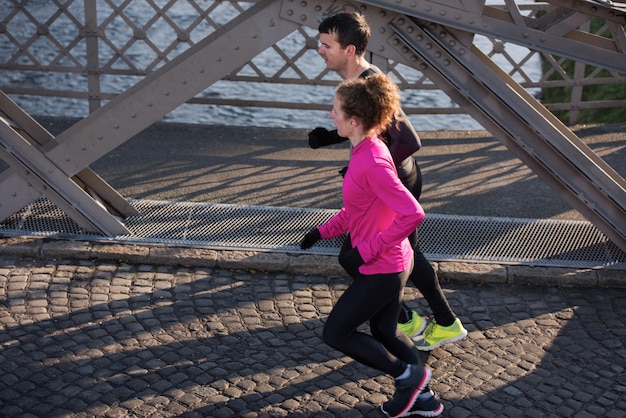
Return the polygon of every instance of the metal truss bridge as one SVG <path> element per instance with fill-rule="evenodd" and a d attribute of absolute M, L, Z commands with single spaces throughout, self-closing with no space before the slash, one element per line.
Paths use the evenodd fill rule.
<path fill-rule="evenodd" d="M 0 157 L 9 167 L 0 174 L 0 220 L 15 217 L 44 197 L 75 223 L 81 231 L 105 237 L 134 236 L 129 221 L 141 219 L 146 208 L 122 196 L 88 166 L 206 88 L 242 66 L 261 52 L 303 26 L 316 28 L 320 18 L 341 10 L 357 10 L 365 14 L 372 29 L 369 51 L 373 63 L 384 69 L 390 60 L 419 70 L 465 110 L 605 235 L 620 251 L 626 251 L 626 181 L 539 102 L 473 44 L 475 34 L 494 37 L 618 73 L 626 73 L 626 4 L 606 1 L 572 0 L 548 0 L 544 12 L 531 17 L 523 15 L 514 0 L 506 0 L 500 5 L 489 5 L 479 0 L 429 0 L 327 1 L 261 0 L 136 84 L 57 136 L 50 134 L 4 93 L 0 94 Z M 610 36 L 600 36 L 588 30 L 591 19 L 600 19 Z"/>

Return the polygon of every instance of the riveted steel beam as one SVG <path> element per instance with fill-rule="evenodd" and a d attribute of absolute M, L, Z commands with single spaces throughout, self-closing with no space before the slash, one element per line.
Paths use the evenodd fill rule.
<path fill-rule="evenodd" d="M 623 178 L 611 168 L 530 94 L 469 42 L 474 33 L 464 33 L 462 24 L 450 27 L 404 15 L 402 11 L 419 7 L 429 11 L 429 16 L 437 10 L 441 11 L 439 19 L 448 22 L 448 9 L 435 9 L 441 6 L 456 8 L 459 16 L 484 13 L 483 2 L 470 2 L 474 8 L 471 12 L 462 10 L 466 2 L 459 0 L 410 2 L 410 8 L 404 0 L 382 1 L 357 3 L 313 2 L 284 2 L 281 16 L 306 24 L 317 24 L 318 19 L 340 10 L 356 9 L 365 14 L 373 32 L 369 48 L 380 60 L 386 58 L 414 67 L 425 75 L 487 129 L 525 163 L 545 182 L 558 192 L 620 247 L 626 250 L 626 184 Z M 524 19 L 520 15 L 510 18 L 509 26 Z M 569 0 L 563 0 L 563 4 L 570 4 Z"/>
<path fill-rule="evenodd" d="M 577 0 L 549 0 L 560 9 L 549 16 L 549 21 L 521 18 L 514 12 L 493 6 L 484 6 L 483 10 L 473 11 L 466 6 L 469 2 L 450 0 L 365 0 L 364 3 L 469 33 L 479 34 L 500 39 L 536 50 L 565 57 L 599 67 L 624 73 L 626 69 L 626 52 L 623 48 L 625 36 L 623 26 L 626 22 L 626 11 L 591 1 Z M 598 17 L 614 23 L 613 40 L 578 30 L 572 22 L 579 24 L 593 17 Z M 577 14 L 577 20 L 564 19 L 563 15 L 570 17 Z"/>
<path fill-rule="evenodd" d="M 472 115 L 533 170 L 539 177 L 556 190 L 575 208 L 585 216 L 620 248 L 626 249 L 626 181 L 596 154 L 531 95 L 476 48 L 468 49 L 462 45 L 455 43 L 444 27 L 398 15 L 391 24 L 395 32 L 388 40 L 397 50 L 406 56 L 406 60 L 413 62 L 432 80 L 442 87 Z"/>
<path fill-rule="evenodd" d="M 90 115 L 57 136 L 58 145 L 47 152 L 48 157 L 58 162 L 60 167 L 69 173 L 74 174 L 124 142 L 194 96 L 248 61 L 298 28 L 299 26 L 277 19 L 281 2 L 265 0 L 256 4 L 223 27 L 178 56 L 168 64 L 150 75 Z"/>
<path fill-rule="evenodd" d="M 41 149 L 54 140 L 54 136 L 44 128 L 0 90 L 0 117 L 4 118 L 13 128 L 19 130 L 23 138 L 36 148 Z M 73 177 L 73 181 L 107 206 L 119 214 L 124 216 L 137 215 L 138 213 L 121 195 L 96 173 L 87 167 Z M 22 208 L 24 201 L 31 201 L 41 196 L 41 192 L 33 187 L 20 176 L 14 176 L 12 181 L 17 184 L 11 185 L 7 182 L 0 181 L 0 187 L 6 189 L 4 193 L 0 192 L 3 197 L 0 207 L 0 219 L 4 219 Z M 11 177 L 11 168 L 3 176 Z"/>
<path fill-rule="evenodd" d="M 30 155 L 28 159 L 20 161 L 24 169 L 39 172 L 38 166 L 29 167 L 30 162 L 55 167 L 65 176 L 70 177 L 82 172 L 91 164 L 212 84 L 242 65 L 301 26 L 278 19 L 280 2 L 273 0 L 262 0 L 201 41 L 93 113 L 42 146 L 40 156 Z M 34 195 L 20 192 L 24 184 L 16 173 L 11 173 L 0 178 L 0 189 L 13 198 L 11 208 L 27 206 Z M 83 215 L 94 224 L 101 224 L 111 220 L 100 211 L 89 207 L 81 216 L 74 211 L 78 222 L 84 223 Z M 68 187 L 72 190 L 75 185 L 59 180 L 54 183 L 45 185 L 61 196 L 65 193 L 57 187 Z M 114 233 L 113 228 L 98 229 L 108 234 Z M 92 175 L 84 175 L 88 182 L 97 181 Z M 46 183 L 44 176 L 39 179 Z"/>
<path fill-rule="evenodd" d="M 54 203 L 67 214 L 81 227 L 90 232 L 101 232 L 107 235 L 122 235 L 130 232 L 122 223 L 108 213 L 105 208 L 96 201 L 67 176 L 26 139 L 8 121 L 3 119 L 0 123 L 0 155 L 29 188 L 36 189 Z"/>

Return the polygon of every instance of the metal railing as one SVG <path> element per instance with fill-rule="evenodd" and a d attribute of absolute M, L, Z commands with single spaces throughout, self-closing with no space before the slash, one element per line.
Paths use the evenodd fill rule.
<path fill-rule="evenodd" d="M 205 37 L 213 33 L 251 6 L 255 2 L 233 1 L 204 1 L 198 0 L 157 2 L 152 0 L 115 2 L 111 0 L 78 0 L 42 2 L 24 2 L 0 0 L 0 90 L 14 97 L 35 97 L 42 96 L 79 101 L 81 107 L 92 112 Z M 323 86 L 335 86 L 338 78 L 323 65 L 316 52 L 318 41 L 316 31 L 303 26 L 188 102 L 201 105 L 219 105 L 314 110 L 327 110 L 329 93 L 307 94 Z M 626 75 L 608 71 L 585 71 L 585 63 L 576 63 L 572 76 L 564 70 L 565 59 L 488 37 L 476 36 L 475 44 L 523 87 L 538 96 L 544 88 L 559 87 L 571 88 L 569 102 L 545 104 L 549 110 L 566 110 L 570 112 L 570 124 L 576 123 L 581 109 L 625 107 L 625 100 L 583 101 L 582 90 L 587 86 L 602 84 L 624 84 Z M 409 97 L 439 90 L 436 85 L 416 69 L 390 62 L 388 70 L 406 95 L 404 110 L 408 114 L 444 114 L 465 113 L 463 109 L 447 99 L 439 103 L 415 105 Z M 545 11 L 545 3 L 519 4 L 519 8 L 527 17 L 535 17 Z M 291 85 L 306 93 L 293 97 L 275 93 L 289 91 Z M 602 36 L 609 31 L 605 25 L 596 30 Z M 275 86 L 268 93 L 256 86 Z"/>

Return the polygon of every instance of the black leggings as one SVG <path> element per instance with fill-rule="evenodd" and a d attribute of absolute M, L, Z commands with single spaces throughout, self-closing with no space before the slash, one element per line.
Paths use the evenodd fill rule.
<path fill-rule="evenodd" d="M 419 245 L 418 235 L 417 230 L 412 233 L 408 237 L 414 252 L 414 268 L 410 275 L 409 279 L 424 297 L 432 311 L 434 318 L 438 325 L 447 326 L 452 325 L 456 317 L 442 291 L 437 275 L 429 261 L 424 256 Z M 422 188 L 422 174 L 416 160 L 415 162 L 415 169 L 405 178 L 401 179 L 403 183 L 415 198 L 419 201 Z M 404 304 L 398 316 L 398 322 L 406 323 L 410 318 L 410 309 Z M 350 237 L 348 235 L 345 240 L 340 251 L 342 253 L 352 248 Z"/>
<path fill-rule="evenodd" d="M 324 342 L 361 363 L 396 377 L 403 373 L 407 364 L 421 364 L 419 353 L 412 341 L 397 329 L 396 325 L 405 286 L 410 269 L 401 273 L 372 275 L 358 275 L 339 299 L 328 316 L 323 332 Z M 369 320 L 371 335 L 358 331 L 359 327 Z"/>

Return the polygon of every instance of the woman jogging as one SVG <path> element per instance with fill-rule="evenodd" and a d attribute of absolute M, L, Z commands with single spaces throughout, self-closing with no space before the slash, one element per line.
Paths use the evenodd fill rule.
<path fill-rule="evenodd" d="M 421 364 L 419 352 L 412 341 L 396 327 L 404 289 L 413 265 L 413 252 L 407 236 L 419 226 L 425 215 L 419 203 L 400 181 L 388 147 L 378 135 L 391 123 L 399 106 L 400 98 L 396 85 L 385 74 L 374 74 L 369 77 L 344 80 L 337 87 L 330 116 L 340 136 L 349 138 L 353 149 L 342 187 L 344 206 L 339 212 L 325 223 L 307 233 L 299 245 L 304 249 L 309 248 L 319 240 L 333 238 L 349 232 L 352 248 L 340 254 L 340 262 L 354 278 L 350 285 L 335 304 L 324 326 L 323 339 L 327 344 L 362 363 L 395 377 L 396 388 L 393 398 L 380 407 L 387 416 L 396 417 L 419 413 L 424 409 L 432 416 L 441 414 L 444 406 L 426 389 L 432 372 Z M 371 335 L 356 330 L 369 320 Z M 414 412 L 414 406 L 422 409 Z"/>

